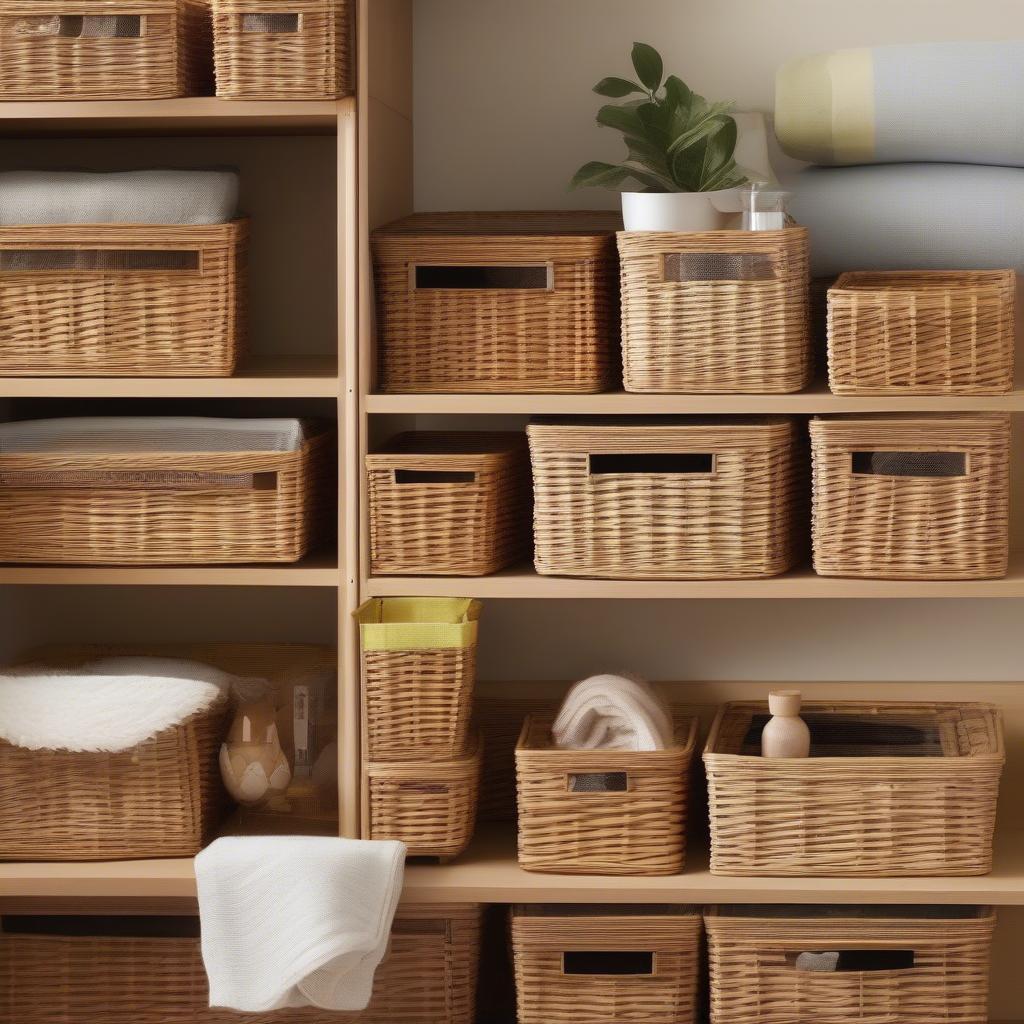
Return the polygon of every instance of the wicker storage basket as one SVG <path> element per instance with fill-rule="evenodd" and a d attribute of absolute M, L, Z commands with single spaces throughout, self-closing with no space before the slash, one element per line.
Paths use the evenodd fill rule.
<path fill-rule="evenodd" d="M 209 8 L 203 0 L 0 0 L 0 100 L 115 100 L 171 98 L 208 93 L 211 85 Z"/>
<path fill-rule="evenodd" d="M 666 875 L 681 872 L 684 863 L 690 767 L 696 740 L 697 721 L 693 717 L 677 722 L 677 746 L 661 751 L 558 750 L 551 742 L 551 720 L 530 717 L 526 720 L 516 750 L 519 863 L 525 870 L 569 874 L 622 875 Z"/>
<path fill-rule="evenodd" d="M 624 382 L 626 392 L 727 393 L 787 393 L 801 390 L 811 382 L 813 366 L 809 324 L 809 292 L 808 235 L 802 227 L 773 231 L 716 231 L 695 233 L 627 232 L 618 235 L 622 283 L 622 335 Z"/>
<path fill-rule="evenodd" d="M 329 512 L 333 434 L 324 432 L 307 437 L 298 451 L 271 452 L 87 453 L 0 453 L 0 561 L 20 563 L 117 564 L 191 564 L 295 562 L 306 554 Z"/>
<path fill-rule="evenodd" d="M 710 908 L 705 919 L 709 948 L 712 1024 L 861 1024 L 865 1022 L 986 1024 L 991 947 L 995 915 L 986 907 L 813 907 L 781 906 Z M 837 965 L 829 971 L 820 966 L 822 958 Z"/>
<path fill-rule="evenodd" d="M 212 0 L 217 96 L 230 99 L 297 100 L 331 99 L 350 95 L 354 90 L 354 0 Z"/>
<path fill-rule="evenodd" d="M 395 920 L 388 953 L 377 971 L 371 1005 L 362 1013 L 336 1013 L 310 1008 L 249 1015 L 210 1007 L 196 919 L 108 918 L 7 918 L 0 934 L 0 1020 L 14 1024 L 200 1024 L 333 1024 L 473 1024 L 480 926 L 479 906 L 443 906 L 402 907 Z"/>
<path fill-rule="evenodd" d="M 472 839 L 475 826 L 482 750 L 479 738 L 474 738 L 467 753 L 449 761 L 370 762 L 365 767 L 369 795 L 365 838 L 377 840 L 398 840 L 407 844 L 409 856 L 437 857 L 446 862 L 464 852 Z"/>
<path fill-rule="evenodd" d="M 529 467 L 524 435 L 511 433 L 451 433 L 421 432 L 399 435 L 381 452 L 366 457 L 370 530 L 371 572 L 383 575 L 487 575 L 525 557 L 529 547 Z"/>
<path fill-rule="evenodd" d="M 813 469 L 813 542 L 815 570 L 819 575 L 895 579 L 984 579 L 1004 576 L 1008 567 L 1010 424 L 1008 415 L 944 415 L 811 420 L 810 426 Z"/>
<path fill-rule="evenodd" d="M 0 228 L 0 375 L 148 376 L 229 376 L 234 372 L 244 340 L 247 222 L 240 220 L 221 224 L 186 226 L 146 225 L 30 226 Z"/>
<path fill-rule="evenodd" d="M 767 703 L 729 703 L 720 710 L 706 743 L 704 757 L 709 793 L 712 874 L 724 875 L 893 877 L 980 875 L 990 872 L 999 783 L 1005 756 L 1001 714 L 990 706 L 977 704 L 915 704 L 848 701 L 806 703 L 801 713 L 812 732 L 810 759 L 767 759 L 760 756 L 760 731 L 767 718 Z"/>
<path fill-rule="evenodd" d="M 417 215 L 387 226 L 374 233 L 373 248 L 377 295 L 380 390 L 388 392 L 599 392 L 611 386 L 612 348 L 617 330 L 614 233 L 617 215 L 577 213 L 464 213 Z"/>
<path fill-rule="evenodd" d="M 456 757 L 466 749 L 476 674 L 476 656 L 480 602 L 468 599 L 428 598 L 370 599 L 355 613 L 360 629 L 367 754 L 371 760 L 446 759 Z"/>
<path fill-rule="evenodd" d="M 511 933 L 519 1024 L 695 1024 L 697 1013 L 702 927 L 701 915 L 692 907 L 523 906 L 512 909 Z"/>
<path fill-rule="evenodd" d="M 837 394 L 867 395 L 996 394 L 1011 391 L 1013 381 L 1015 272 L 1009 270 L 981 271 L 856 272 L 843 274 L 828 292 L 828 360 L 830 389 Z"/>
<path fill-rule="evenodd" d="M 763 577 L 785 572 L 801 555 L 802 512 L 807 482 L 795 423 L 783 418 L 679 422 L 605 421 L 572 424 L 540 423 L 528 427 L 533 472 L 536 567 L 539 574 L 635 579 L 697 579 Z"/>

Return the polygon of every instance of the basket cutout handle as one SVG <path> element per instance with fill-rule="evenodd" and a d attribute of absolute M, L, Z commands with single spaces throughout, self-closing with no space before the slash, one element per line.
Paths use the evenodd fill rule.
<path fill-rule="evenodd" d="M 738 253 L 697 252 L 693 253 L 667 253 L 662 258 L 662 281 L 666 283 L 680 283 L 726 281 L 768 281 L 777 279 L 775 262 L 771 254 L 758 252 Z"/>
<path fill-rule="evenodd" d="M 84 490 L 116 490 L 142 492 L 157 491 L 221 491 L 230 492 L 277 491 L 279 475 L 275 472 L 251 473 L 232 473 L 168 470 L 112 470 L 84 469 L 80 470 L 0 470 L 0 486 L 6 488 L 51 491 Z"/>
<path fill-rule="evenodd" d="M 302 20 L 300 12 L 284 12 L 274 13 L 244 13 L 240 15 L 240 24 L 241 32 L 247 34 L 294 34 L 302 31 Z"/>
<path fill-rule="evenodd" d="M 853 475 L 873 476 L 936 478 L 966 477 L 969 472 L 969 461 L 967 452 L 945 451 L 852 451 L 851 456 L 851 471 Z"/>
<path fill-rule="evenodd" d="M 596 977 L 655 977 L 657 973 L 657 955 L 652 951 L 635 951 L 631 950 L 613 951 L 566 951 L 562 953 L 562 975 L 567 976 Z"/>
<path fill-rule="evenodd" d="M 394 469 L 394 481 L 396 485 L 437 484 L 446 484 L 475 483 L 478 475 L 472 471 L 415 470 L 401 469 Z"/>
<path fill-rule="evenodd" d="M 52 15 L 23 17 L 16 20 L 14 27 L 15 33 L 22 36 L 55 37 L 74 39 L 92 38 L 103 39 L 141 39 L 145 33 L 145 16 L 123 14 L 119 15 Z"/>
<path fill-rule="evenodd" d="M 587 772 L 585 773 L 571 773 L 567 775 L 566 783 L 568 792 L 593 794 L 630 792 L 631 788 L 628 772 Z"/>
<path fill-rule="evenodd" d="M 0 273 L 49 272 L 53 273 L 84 272 L 105 273 L 169 273 L 194 275 L 202 273 L 201 252 L 196 249 L 165 250 L 161 249 L 38 248 L 8 248 L 0 250 Z"/>
<path fill-rule="evenodd" d="M 911 949 L 868 949 L 846 949 L 823 951 L 788 952 L 785 956 L 787 966 L 801 973 L 834 974 L 866 974 L 878 972 L 909 971 L 915 967 L 915 952 Z"/>
<path fill-rule="evenodd" d="M 420 291 L 429 290 L 516 291 L 528 290 L 541 291 L 554 289 L 554 269 L 551 263 L 532 264 L 415 264 L 410 266 L 410 290 Z"/>
<path fill-rule="evenodd" d="M 680 475 L 700 477 L 713 476 L 716 471 L 716 456 L 711 453 L 590 453 L 589 458 L 589 476 L 612 475 Z"/>

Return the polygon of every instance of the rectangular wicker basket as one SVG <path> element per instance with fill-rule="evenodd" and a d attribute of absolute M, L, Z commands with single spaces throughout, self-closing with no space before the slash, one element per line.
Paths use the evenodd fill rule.
<path fill-rule="evenodd" d="M 184 226 L 148 225 L 87 225 L 0 227 L 0 373 L 10 376 L 229 376 L 234 372 L 245 338 L 246 220 L 221 224 Z"/>
<path fill-rule="evenodd" d="M 632 579 L 700 579 L 765 577 L 785 572 L 801 557 L 806 477 L 796 425 L 786 418 L 658 422 L 639 420 L 531 424 L 528 429 L 533 471 L 536 568 L 539 574 Z"/>
<path fill-rule="evenodd" d="M 828 293 L 828 360 L 830 389 L 837 394 L 865 395 L 998 394 L 1010 391 L 1013 383 L 1015 273 L 1010 270 L 983 271 L 858 272 L 842 274 Z"/>
<path fill-rule="evenodd" d="M 692 233 L 624 232 L 618 235 L 622 285 L 622 336 L 624 383 L 626 392 L 709 393 L 791 393 L 808 387 L 814 370 L 810 338 L 808 236 L 804 227 L 773 231 L 716 231 Z"/>
<path fill-rule="evenodd" d="M 476 657 L 480 603 L 469 599 L 427 598 L 370 599 L 354 614 L 360 626 L 362 678 L 367 757 L 375 761 L 450 759 L 460 756 L 467 748 L 476 675 Z"/>
<path fill-rule="evenodd" d="M 352 94 L 355 87 L 354 64 L 354 0 L 212 0 L 217 96 L 228 99 L 297 100 L 335 99 Z"/>
<path fill-rule="evenodd" d="M 0 936 L 0 1020 L 15 1024 L 242 1024 L 473 1024 L 480 939 L 480 907 L 476 906 L 421 906 L 402 907 L 395 920 L 388 953 L 376 973 L 371 1005 L 362 1013 L 336 1013 L 309 1008 L 248 1015 L 209 1007 L 207 981 L 198 939 L 198 921 L 191 918 L 6 918 Z"/>
<path fill-rule="evenodd" d="M 380 390 L 387 392 L 471 392 L 482 393 L 601 392 L 612 384 L 613 344 L 618 330 L 614 232 L 618 224 L 617 214 L 564 213 L 472 213 L 415 215 L 377 230 L 372 241 L 376 283 Z"/>
<path fill-rule="evenodd" d="M 567 874 L 621 875 L 668 875 L 680 872 L 684 866 L 690 769 L 696 740 L 697 722 L 695 718 L 677 720 L 677 745 L 663 751 L 561 750 L 552 745 L 550 720 L 530 716 L 526 719 L 515 753 L 517 783 L 519 863 L 525 870 Z"/>
<path fill-rule="evenodd" d="M 949 414 L 820 419 L 810 421 L 813 473 L 813 528 L 814 568 L 818 575 L 894 579 L 981 579 L 1005 576 L 1009 564 L 1010 419 L 1005 415 Z"/>
<path fill-rule="evenodd" d="M 703 920 L 693 907 L 591 906 L 521 906 L 512 909 L 511 933 L 519 1024 L 696 1024 Z"/>
<path fill-rule="evenodd" d="M 0 101 L 159 99 L 208 94 L 212 84 L 210 14 L 206 0 L 0 0 Z"/>
<path fill-rule="evenodd" d="M 0 561 L 20 563 L 99 564 L 219 564 L 299 561 L 325 526 L 331 503 L 333 433 L 325 431 L 306 438 L 299 450 L 282 452 L 82 453 L 0 453 Z"/>
<path fill-rule="evenodd" d="M 1002 719 L 997 709 L 981 704 L 922 704 L 851 701 L 805 703 L 801 713 L 812 733 L 811 757 L 804 759 L 767 759 L 760 756 L 760 730 L 768 716 L 766 702 L 727 703 L 719 712 L 707 740 L 703 757 L 708 781 L 711 834 L 711 872 L 716 875 L 813 877 L 824 876 L 869 877 L 984 875 L 990 871 L 998 792 L 1005 756 Z"/>
<path fill-rule="evenodd" d="M 392 438 L 383 451 L 366 456 L 370 534 L 371 572 L 381 575 L 487 575 L 524 558 L 529 550 L 529 462 L 523 433 L 414 432 Z"/>
<path fill-rule="evenodd" d="M 987 1006 L 994 914 L 988 907 L 812 907 L 783 905 L 709 908 L 705 918 L 709 950 L 712 1024 L 821 1024 L 825 1022 L 891 1022 L 901 1024 L 988 1024 Z M 835 970 L 823 970 L 814 963 L 837 953 Z"/>

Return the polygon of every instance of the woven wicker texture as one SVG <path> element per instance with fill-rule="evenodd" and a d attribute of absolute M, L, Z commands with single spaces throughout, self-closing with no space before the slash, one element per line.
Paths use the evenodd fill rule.
<path fill-rule="evenodd" d="M 372 240 L 377 296 L 380 389 L 387 392 L 599 392 L 611 386 L 614 341 L 617 329 L 614 232 L 618 217 L 599 213 L 461 213 L 412 216 L 376 231 Z M 505 275 L 497 287 L 462 279 L 467 267 Z M 418 285 L 418 271 L 451 276 L 446 284 L 431 278 Z"/>
<path fill-rule="evenodd" d="M 844 908 L 834 908 L 834 915 L 807 918 L 799 908 L 751 908 L 750 915 L 720 916 L 712 909 L 705 918 L 709 948 L 712 1024 L 821 1024 L 827 1022 L 897 1022 L 901 1024 L 987 1024 L 988 983 L 994 914 L 986 908 L 971 908 L 978 916 L 958 918 L 944 915 L 940 907 L 931 917 L 927 907 L 913 910 L 920 918 L 891 914 L 895 908 L 878 908 L 877 916 L 859 917 Z M 802 951 L 882 951 L 903 950 L 913 953 L 913 965 L 904 969 L 844 970 L 828 974 L 797 970 L 792 959 Z"/>
<path fill-rule="evenodd" d="M 300 559 L 326 525 L 332 505 L 331 492 L 333 433 L 321 433 L 307 439 L 298 452 L 234 453 L 0 454 L 0 561 L 23 563 L 186 564 L 293 562 Z M 168 486 L 161 473 L 166 470 L 234 475 L 253 474 L 253 484 L 241 488 L 228 481 L 224 486 Z M 133 473 L 131 486 L 108 486 L 110 472 Z M 98 485 L 90 486 L 89 473 L 100 473 Z"/>
<path fill-rule="evenodd" d="M 529 465 L 524 435 L 511 433 L 453 433 L 421 432 L 400 435 L 387 444 L 385 451 L 366 456 L 370 529 L 371 572 L 383 575 L 486 575 L 526 557 L 529 546 Z"/>
<path fill-rule="evenodd" d="M 0 933 L 0 1020 L 8 1024 L 193 1024 L 350 1024 L 473 1024 L 481 910 L 476 906 L 422 906 L 402 908 L 395 920 L 389 951 L 376 973 L 373 999 L 368 1009 L 360 1013 L 334 1013 L 311 1008 L 259 1014 L 242 1014 L 208 1007 L 207 981 L 197 938 Z M 79 924 L 73 931 L 88 931 Z"/>
<path fill-rule="evenodd" d="M 212 83 L 210 14 L 205 0 L 87 0 L 70 4 L 63 0 L 1 0 L 0 5 L 0 100 L 90 100 L 159 99 L 209 93 Z M 68 14 L 93 18 L 140 16 L 138 36 L 78 35 Z"/>
<path fill-rule="evenodd" d="M 787 570 L 801 557 L 806 478 L 796 426 L 784 418 L 664 423 L 531 424 L 528 429 L 534 480 L 535 564 L 539 574 L 635 579 L 740 578 L 771 576 Z M 617 463 L 600 460 L 600 456 L 679 456 L 697 455 L 695 466 L 660 468 L 659 463 Z"/>
<path fill-rule="evenodd" d="M 511 930 L 519 1024 L 695 1024 L 702 923 L 694 908 L 630 908 L 593 906 L 585 908 L 513 907 Z M 630 974 L 632 954 L 650 955 L 646 973 Z M 611 958 L 593 957 L 608 952 Z M 574 953 L 589 954 L 576 960 Z"/>
<path fill-rule="evenodd" d="M 331 99 L 349 95 L 354 91 L 354 0 L 212 0 L 217 95 L 224 98 L 281 100 Z M 280 22 L 274 16 L 283 14 L 297 16 Z"/>
<path fill-rule="evenodd" d="M 813 731 L 810 759 L 762 759 L 758 727 L 767 714 L 767 703 L 729 703 L 720 710 L 705 746 L 704 758 L 709 794 L 712 874 L 726 875 L 894 877 L 978 875 L 990 872 L 998 790 L 1005 756 L 1001 715 L 987 705 L 849 702 L 804 704 L 801 713 Z"/>
<path fill-rule="evenodd" d="M 0 227 L 0 373 L 7 375 L 230 376 L 235 369 L 245 338 L 245 288 L 247 223 L 243 220 L 223 224 L 188 226 L 128 225 Z M 124 268 L 27 270 L 16 267 L 23 253 L 73 254 L 99 250 L 125 253 Z M 131 257 L 141 255 L 189 265 L 191 269 L 133 268 Z"/>
<path fill-rule="evenodd" d="M 1008 271 L 863 272 L 843 274 L 828 292 L 828 352 L 829 384 L 833 393 L 866 395 L 995 394 L 1011 391 L 1013 381 L 1015 273 Z"/>
<path fill-rule="evenodd" d="M 806 228 L 759 232 L 721 231 L 682 234 L 672 233 L 624 232 L 617 236 L 621 267 L 623 375 L 626 392 L 727 393 L 788 393 L 804 389 L 811 381 L 813 366 L 809 325 L 809 246 Z"/>
<path fill-rule="evenodd" d="M 456 759 L 445 761 L 370 762 L 365 767 L 369 797 L 369 817 L 367 838 L 398 840 L 407 844 L 409 856 L 437 857 L 446 860 L 454 859 L 467 848 L 472 838 L 475 826 L 481 762 L 481 744 L 477 737 L 466 754 Z"/>
<path fill-rule="evenodd" d="M 1009 526 L 1010 417 L 994 414 L 812 420 L 810 426 L 813 469 L 813 545 L 815 570 L 819 575 L 895 579 L 956 579 L 997 578 L 1008 570 Z M 951 454 L 958 457 L 960 466 L 955 475 L 935 475 L 948 471 Z M 889 453 L 903 458 L 870 458 L 862 453 Z"/>
<path fill-rule="evenodd" d="M 698 724 L 694 718 L 677 721 L 677 746 L 663 751 L 643 752 L 587 750 L 559 750 L 552 745 L 550 719 L 528 717 L 515 752 L 517 782 L 519 863 L 525 870 L 570 874 L 621 875 L 666 875 L 680 872 L 684 864 L 690 769 Z"/>

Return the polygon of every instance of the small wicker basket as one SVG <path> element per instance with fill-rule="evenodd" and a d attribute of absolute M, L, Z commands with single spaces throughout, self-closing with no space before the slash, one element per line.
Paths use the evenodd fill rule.
<path fill-rule="evenodd" d="M 229 376 L 234 372 L 245 338 L 245 292 L 247 221 L 239 220 L 222 224 L 187 226 L 138 225 L 38 226 L 0 228 L 0 373 L 5 375 L 146 376 Z"/>
<path fill-rule="evenodd" d="M 837 394 L 865 395 L 998 394 L 1010 391 L 1013 383 L 1015 273 L 1009 270 L 973 271 L 860 272 L 843 274 L 828 292 L 828 360 L 830 389 Z"/>
<path fill-rule="evenodd" d="M 686 234 L 627 232 L 618 234 L 622 284 L 622 336 L 624 383 L 626 392 L 713 393 L 788 393 L 803 390 L 811 381 L 813 366 L 809 322 L 809 246 L 806 228 L 789 228 L 775 231 L 716 231 Z"/>
<path fill-rule="evenodd" d="M 680 872 L 684 865 L 690 768 L 696 740 L 697 722 L 693 717 L 677 722 L 677 746 L 661 751 L 559 750 L 552 745 L 550 720 L 530 717 L 526 719 L 515 754 L 517 781 L 519 863 L 525 870 L 569 874 L 620 875 L 668 875 Z"/>
<path fill-rule="evenodd" d="M 354 0 L 212 0 L 217 96 L 228 99 L 297 100 L 334 99 L 354 93 Z"/>
<path fill-rule="evenodd" d="M 511 433 L 452 433 L 420 432 L 398 435 L 380 452 L 366 456 L 370 529 L 371 572 L 381 575 L 487 575 L 525 557 L 529 548 L 529 464 L 524 435 Z"/>
<path fill-rule="evenodd" d="M 511 927 L 518 1024 L 696 1024 L 702 929 L 701 915 L 693 907 L 514 906 Z"/>
<path fill-rule="evenodd" d="M 617 215 L 578 213 L 461 213 L 415 215 L 377 230 L 372 241 L 377 294 L 380 389 L 387 392 L 472 392 L 483 393 L 600 392 L 611 386 L 612 348 L 617 329 L 614 232 L 618 222 Z"/>
<path fill-rule="evenodd" d="M 785 572 L 801 557 L 806 477 L 795 423 L 783 417 L 762 419 L 653 422 L 535 423 L 528 427 L 533 472 L 536 567 L 539 574 L 630 579 L 701 579 L 766 577 Z"/>
<path fill-rule="evenodd" d="M 894 579 L 984 579 L 1005 576 L 1009 564 L 1010 420 L 1005 414 L 938 416 L 875 417 L 816 419 L 810 423 L 813 470 L 813 528 L 814 568 L 818 575 Z"/>
<path fill-rule="evenodd" d="M 210 15 L 206 0 L 24 0 L 0 0 L 0 101 L 159 99 L 208 94 L 212 85 Z"/>
<path fill-rule="evenodd" d="M 803 759 L 767 759 L 760 756 L 760 731 L 768 717 L 766 703 L 729 703 L 720 710 L 708 738 L 703 756 L 708 782 L 711 829 L 711 872 L 716 875 L 813 877 L 818 876 L 872 877 L 981 875 L 991 871 L 998 790 L 1005 757 L 1002 717 L 993 707 L 977 704 L 913 704 L 848 701 L 805 703 L 801 714 L 812 730 L 811 757 Z"/>
<path fill-rule="evenodd" d="M 988 1024 L 989 973 L 995 914 L 987 907 L 813 907 L 786 905 L 708 908 L 705 919 L 709 950 L 712 1024 L 818 1024 L 822 1022 L 898 1022 L 902 1024 L 934 1024 L 940 1020 L 965 1024 Z M 830 970 L 818 965 L 824 957 L 835 964 Z"/>

